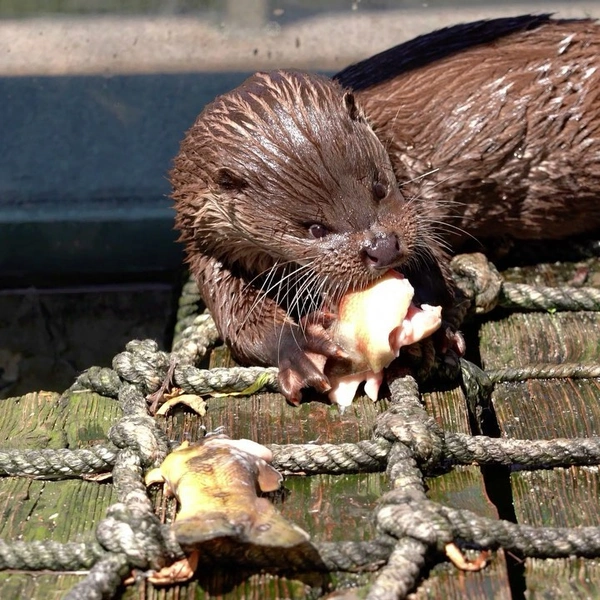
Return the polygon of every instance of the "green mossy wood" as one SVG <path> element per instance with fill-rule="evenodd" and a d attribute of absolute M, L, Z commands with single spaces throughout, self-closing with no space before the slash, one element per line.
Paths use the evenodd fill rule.
<path fill-rule="evenodd" d="M 545 439 L 598 436 L 600 432 L 600 383 L 598 379 L 544 379 L 496 385 L 492 399 L 502 437 L 528 439 Z M 516 314 L 485 323 L 481 329 L 480 352 L 484 368 L 518 367 L 538 363 L 597 363 L 600 356 L 600 313 L 550 313 Z M 540 526 L 597 526 L 600 522 L 600 481 L 597 467 L 573 467 L 529 472 L 514 469 L 510 476 L 515 515 L 518 523 Z M 523 566 L 523 576 L 528 598 L 565 599 L 591 598 L 600 596 L 600 561 L 574 558 L 557 560 L 526 559 Z M 575 274 L 578 268 L 542 265 L 519 272 L 521 280 L 525 274 L 529 282 L 551 285 L 566 284 Z M 584 268 L 589 269 L 586 285 L 597 285 L 600 281 L 599 261 L 588 262 Z"/>

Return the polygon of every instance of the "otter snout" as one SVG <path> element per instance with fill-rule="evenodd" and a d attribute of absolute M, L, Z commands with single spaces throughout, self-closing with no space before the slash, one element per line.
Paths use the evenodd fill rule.
<path fill-rule="evenodd" d="M 398 265 L 404 258 L 405 252 L 396 233 L 379 233 L 364 243 L 363 250 L 363 258 L 367 267 L 374 269 L 388 269 Z"/>

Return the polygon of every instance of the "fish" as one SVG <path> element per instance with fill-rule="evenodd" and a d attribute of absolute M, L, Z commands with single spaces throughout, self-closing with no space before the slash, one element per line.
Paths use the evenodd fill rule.
<path fill-rule="evenodd" d="M 365 289 L 348 292 L 340 299 L 337 317 L 329 329 L 330 337 L 349 354 L 349 369 L 339 375 L 334 371 L 328 375 L 331 385 L 328 396 L 332 403 L 337 404 L 341 411 L 350 406 L 360 384 L 364 382 L 366 395 L 373 400 L 377 400 L 385 369 L 399 355 L 400 349 L 426 338 L 440 328 L 442 321 L 442 307 L 425 304 L 418 307 L 413 303 L 414 289 L 407 278 L 396 270 L 389 270 L 385 275 Z"/>
<path fill-rule="evenodd" d="M 240 543 L 279 547 L 291 547 L 305 542 L 310 538 L 306 532 L 282 516 L 268 499 L 260 496 L 260 492 L 271 492 L 280 489 L 283 477 L 270 463 L 273 455 L 268 448 L 251 440 L 244 439 L 235 440 L 221 434 L 208 436 L 198 444 L 184 443 L 168 455 L 159 467 L 148 472 L 145 479 L 147 485 L 164 482 L 167 494 L 176 496 L 180 506 L 173 525 L 175 535 L 182 548 L 194 548 L 209 540 L 226 537 Z"/>

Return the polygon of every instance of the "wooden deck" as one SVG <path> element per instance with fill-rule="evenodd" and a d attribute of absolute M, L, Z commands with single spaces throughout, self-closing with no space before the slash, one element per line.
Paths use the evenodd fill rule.
<path fill-rule="evenodd" d="M 448 473 L 428 479 L 428 497 L 451 507 L 469 509 L 481 515 L 535 525 L 579 526 L 600 524 L 598 467 L 578 467 L 532 471 L 494 467 L 456 467 Z M 290 408 L 278 394 L 262 393 L 246 398 L 215 398 L 208 400 L 208 411 L 203 418 L 180 406 L 160 421 L 170 440 L 197 439 L 207 430 L 223 427 L 230 437 L 247 437 L 265 444 L 353 442 L 369 438 L 377 415 L 387 408 L 386 401 L 357 400 L 341 418 L 336 408 L 317 402 Z M 464 574 L 445 561 L 433 566 L 415 593 L 415 599 L 434 598 L 505 599 L 514 598 L 600 598 L 600 561 L 591 559 L 527 560 L 498 550 L 486 570 Z M 8 540 L 35 540 L 78 541 L 93 538 L 95 526 L 115 500 L 110 479 L 46 481 L 15 477 L 0 478 L 1 538 Z M 600 357 L 600 313 L 533 313 L 509 314 L 498 312 L 471 326 L 472 336 L 479 335 L 479 356 L 485 370 L 536 363 L 598 362 Z M 496 384 L 492 397 L 495 420 L 484 422 L 484 435 L 498 432 L 502 437 L 538 439 L 596 436 L 600 434 L 600 382 L 596 379 L 558 379 Z M 40 392 L 1 401 L 4 413 L 0 423 L 0 443 L 3 448 L 73 448 L 89 446 L 105 439 L 109 427 L 120 415 L 115 401 L 90 393 L 78 393 L 60 401 L 58 393 Z M 373 511 L 379 497 L 388 489 L 384 473 L 349 475 L 286 476 L 286 499 L 279 507 L 288 518 L 309 532 L 313 541 L 362 540 L 374 537 Z M 121 598 L 174 599 L 178 598 L 269 599 L 321 598 L 337 589 L 336 598 L 353 598 L 351 585 L 367 586 L 376 574 L 304 574 L 295 578 L 212 569 L 199 575 L 199 579 L 181 587 L 159 588 L 143 583 L 122 590 Z M 62 597 L 84 574 L 0 572 L 0 598 L 52 599 Z M 423 394 L 427 409 L 446 431 L 472 433 L 466 399 L 459 388 Z M 543 266 L 513 273 L 509 277 L 549 284 L 563 285 L 576 270 Z M 153 489 L 157 514 L 166 520 L 174 518 L 175 503 Z M 588 260 L 586 285 L 600 287 L 600 261 Z M 222 360 L 221 354 L 214 353 L 213 365 Z"/>

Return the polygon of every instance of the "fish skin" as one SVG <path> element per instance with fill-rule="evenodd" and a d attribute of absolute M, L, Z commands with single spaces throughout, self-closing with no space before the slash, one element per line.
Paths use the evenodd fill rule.
<path fill-rule="evenodd" d="M 180 507 L 173 526 L 177 540 L 185 548 L 193 548 L 209 540 L 226 537 L 241 543 L 280 547 L 290 547 L 306 542 L 309 538 L 308 534 L 282 516 L 270 501 L 259 496 L 260 492 L 274 491 L 281 486 L 282 475 L 261 457 L 270 457 L 270 450 L 250 440 L 232 440 L 224 436 L 211 436 L 197 445 L 184 444 L 166 457 L 161 466 L 149 472 L 146 477 L 146 484 L 164 482 L 167 492 L 177 497 Z"/>

